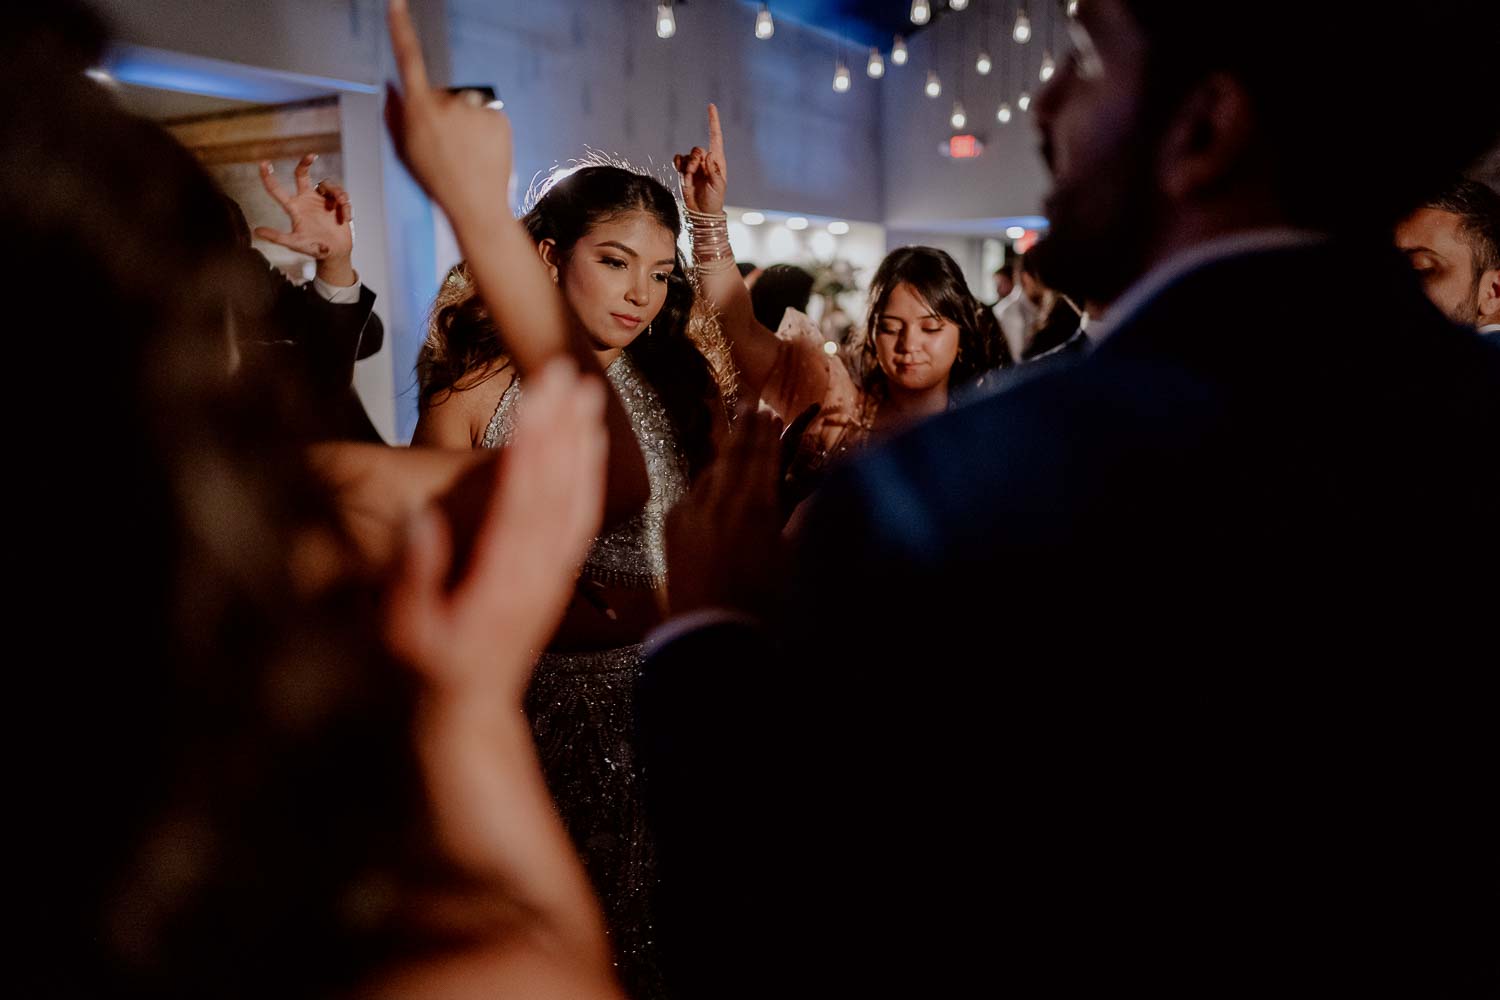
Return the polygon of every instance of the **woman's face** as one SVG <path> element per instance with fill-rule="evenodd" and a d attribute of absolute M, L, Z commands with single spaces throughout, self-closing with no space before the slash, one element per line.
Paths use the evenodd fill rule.
<path fill-rule="evenodd" d="M 566 261 L 560 261 L 550 240 L 539 247 L 565 297 L 581 321 L 596 350 L 623 349 L 646 330 L 664 305 L 675 260 L 676 243 L 672 233 L 648 212 L 633 211 L 600 222 L 583 235 Z"/>
<path fill-rule="evenodd" d="M 920 392 L 945 384 L 958 353 L 960 331 L 957 324 L 935 314 L 929 304 L 908 284 L 902 282 L 893 289 L 876 320 L 875 340 L 878 362 L 890 384 L 910 392 Z"/>

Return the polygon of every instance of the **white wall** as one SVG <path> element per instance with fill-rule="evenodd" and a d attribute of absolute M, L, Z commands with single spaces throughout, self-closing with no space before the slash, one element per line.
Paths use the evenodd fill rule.
<path fill-rule="evenodd" d="M 677 34 L 670 41 L 656 38 L 652 5 L 646 0 L 576 0 L 542 3 L 535 0 L 448 0 L 451 56 L 455 83 L 496 85 L 514 125 L 517 144 L 516 169 L 523 192 L 533 175 L 593 148 L 670 172 L 671 155 L 706 143 L 705 105 L 717 101 L 724 120 L 732 202 L 837 218 L 878 221 L 881 213 L 878 87 L 856 71 L 849 93 L 832 91 L 837 47 L 832 39 L 782 20 L 773 38 L 762 42 L 753 36 L 755 7 L 732 0 L 701 0 L 676 8 Z M 863 52 L 850 52 L 852 70 L 862 67 Z"/>
<path fill-rule="evenodd" d="M 888 226 L 908 230 L 941 229 L 940 223 L 952 220 L 1000 219 L 1038 214 L 1049 183 L 1037 150 L 1038 140 L 1032 115 L 1016 111 L 1011 123 L 1001 126 L 994 117 L 1002 99 L 1014 104 L 1023 81 L 1033 95 L 1041 88 L 1037 76 L 1045 40 L 1045 15 L 1054 13 L 1053 41 L 1062 49 L 1063 19 L 1052 2 L 1028 3 L 1035 34 L 1027 46 L 1018 46 L 1009 37 L 1017 0 L 999 0 L 975 3 L 963 13 L 948 15 L 909 42 L 910 59 L 906 67 L 888 67 L 881 107 L 884 135 L 884 220 Z M 980 158 L 954 161 L 941 156 L 938 149 L 954 133 L 948 120 L 960 85 L 955 71 L 961 66 L 963 101 L 969 121 L 964 131 L 978 136 L 986 145 Z M 996 65 L 989 75 L 982 78 L 973 67 L 988 23 L 989 49 Z M 928 68 L 938 69 L 944 92 L 935 100 L 922 91 Z"/>
<path fill-rule="evenodd" d="M 272 70 L 328 77 L 367 84 L 379 84 L 385 79 L 388 63 L 383 0 L 123 0 L 92 0 L 93 5 L 109 20 L 119 38 L 138 45 L 215 58 Z M 442 36 L 443 6 L 440 0 L 413 0 L 412 6 L 428 57 L 441 72 L 447 65 Z"/>
<path fill-rule="evenodd" d="M 397 400 L 400 389 L 396 360 L 411 352 L 410 340 L 420 288 L 411 282 L 392 279 L 403 272 L 405 252 L 401 243 L 391 238 L 393 217 L 422 209 L 423 199 L 401 186 L 410 183 L 401 173 L 383 126 L 383 96 L 345 93 L 340 96 L 341 140 L 346 184 L 356 209 L 354 263 L 362 282 L 377 293 L 376 311 L 385 326 L 385 343 L 379 353 L 356 364 L 354 384 L 375 426 L 388 442 L 408 441 L 415 420 L 404 421 Z M 383 207 L 384 211 L 359 211 L 362 203 Z"/>

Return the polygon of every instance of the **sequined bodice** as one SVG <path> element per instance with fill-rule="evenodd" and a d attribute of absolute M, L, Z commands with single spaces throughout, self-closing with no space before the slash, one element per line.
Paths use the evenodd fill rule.
<path fill-rule="evenodd" d="M 658 394 L 623 351 L 605 373 L 627 411 L 644 459 L 650 487 L 650 496 L 641 513 L 596 538 L 585 562 L 584 577 L 604 584 L 634 588 L 660 588 L 666 584 L 665 522 L 668 512 L 685 495 L 689 480 L 687 461 Z M 521 390 L 520 379 L 516 378 L 502 395 L 481 443 L 485 447 L 500 447 L 513 436 Z"/>

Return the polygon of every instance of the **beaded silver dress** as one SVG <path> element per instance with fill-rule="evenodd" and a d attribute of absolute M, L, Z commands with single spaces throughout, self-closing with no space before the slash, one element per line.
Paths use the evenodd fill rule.
<path fill-rule="evenodd" d="M 641 798 L 633 735 L 632 696 L 642 659 L 641 645 L 577 654 L 542 654 L 525 700 L 549 789 L 601 900 L 622 982 L 635 1000 L 661 996 L 650 907 L 655 866 Z M 688 464 L 660 399 L 624 351 L 605 373 L 628 413 L 646 465 L 651 494 L 640 514 L 594 539 L 581 577 L 614 587 L 654 589 L 666 584 L 665 521 L 667 513 L 685 495 L 689 480 Z M 519 377 L 504 391 L 481 442 L 484 447 L 502 447 L 513 435 L 521 390 Z"/>

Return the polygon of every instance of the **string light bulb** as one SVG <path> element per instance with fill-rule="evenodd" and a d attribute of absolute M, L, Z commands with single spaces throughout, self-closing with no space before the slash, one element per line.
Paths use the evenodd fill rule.
<path fill-rule="evenodd" d="M 935 99 L 941 95 L 942 90 L 940 80 L 936 71 L 929 70 L 924 89 L 927 97 Z"/>
<path fill-rule="evenodd" d="M 658 3 L 656 17 L 656 33 L 660 39 L 671 39 L 675 34 L 676 28 L 675 17 L 672 7 L 671 0 L 662 0 Z"/>
<path fill-rule="evenodd" d="M 1013 40 L 1020 44 L 1027 44 L 1033 35 L 1030 21 L 1027 11 L 1023 8 L 1018 10 L 1013 30 Z"/>
<path fill-rule="evenodd" d="M 1039 73 L 1039 78 L 1043 83 L 1050 81 L 1055 74 L 1056 68 L 1056 64 L 1050 52 L 1045 50 L 1041 63 Z"/>
<path fill-rule="evenodd" d="M 762 3 L 756 17 L 755 26 L 755 37 L 760 40 L 767 40 L 773 37 L 775 29 L 773 18 L 767 3 Z"/>
<path fill-rule="evenodd" d="M 832 86 L 835 91 L 840 93 L 847 92 L 851 86 L 851 75 L 848 66 L 840 59 L 837 64 Z"/>
<path fill-rule="evenodd" d="M 969 0 L 949 0 L 949 8 L 955 12 L 961 12 L 967 8 Z"/>
<path fill-rule="evenodd" d="M 928 23 L 931 17 L 931 10 L 928 0 L 913 0 L 910 10 L 910 19 L 913 24 L 918 25 L 924 25 Z"/>
<path fill-rule="evenodd" d="M 1021 112 L 1028 112 L 1032 103 L 1032 98 L 1029 92 L 1023 91 L 1018 98 L 1017 105 Z"/>
<path fill-rule="evenodd" d="M 997 121 L 1003 125 L 1007 124 L 1012 120 L 1013 112 L 1009 102 L 1002 102 L 999 106 L 996 116 Z"/>
<path fill-rule="evenodd" d="M 956 101 L 954 105 L 950 118 L 950 123 L 953 129 L 960 130 L 966 126 L 967 122 L 967 115 L 961 103 Z"/>
<path fill-rule="evenodd" d="M 979 75 L 984 76 L 989 74 L 992 68 L 992 59 L 987 51 L 981 50 L 978 55 L 975 66 L 976 71 Z"/>
<path fill-rule="evenodd" d="M 899 66 L 905 65 L 908 60 L 908 51 L 904 38 L 900 35 L 895 35 L 891 57 L 891 61 L 894 65 Z"/>
<path fill-rule="evenodd" d="M 1068 0 L 1066 7 L 1066 15 L 1071 18 L 1077 16 L 1078 10 L 1078 0 Z"/>
<path fill-rule="evenodd" d="M 866 70 L 868 76 L 873 79 L 878 79 L 884 76 L 885 70 L 885 65 L 884 60 L 880 52 L 877 48 L 872 47 L 869 52 Z"/>

